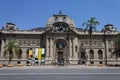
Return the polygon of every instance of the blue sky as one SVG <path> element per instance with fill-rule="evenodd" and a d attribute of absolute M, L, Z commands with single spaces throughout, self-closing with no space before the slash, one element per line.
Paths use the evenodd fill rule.
<path fill-rule="evenodd" d="M 97 26 L 97 30 L 101 30 L 104 26 L 105 25 L 109 23 L 113 24 L 120 32 L 120 0 L 0 0 L 0 28 L 8 22 L 12 22 L 16 24 L 16 26 L 20 29 L 25 29 L 25 30 L 38 27 L 45 27 L 46 25 L 47 20 L 54 14 L 58 14 L 60 9 L 62 12 L 62 14 L 66 14 L 67 15 L 74 20 L 74 21 L 76 25 L 75 27 L 79 27 L 83 28 L 85 27 L 82 27 L 82 23 L 86 22 L 89 18 L 94 17 L 96 17 L 96 21 L 97 20 L 101 23 L 99 24 L 101 25 Z"/>

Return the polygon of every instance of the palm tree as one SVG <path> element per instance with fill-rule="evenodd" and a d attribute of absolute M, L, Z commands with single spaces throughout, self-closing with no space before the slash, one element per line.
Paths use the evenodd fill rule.
<path fill-rule="evenodd" d="M 4 56 L 6 57 L 8 55 L 9 56 L 9 60 L 8 64 L 10 64 L 10 61 L 11 63 L 13 56 L 14 58 L 14 52 L 17 56 L 18 55 L 19 49 L 17 45 L 16 44 L 15 45 L 16 41 L 12 39 L 9 39 L 7 44 L 5 46 Z"/>
<path fill-rule="evenodd" d="M 93 28 L 96 32 L 96 26 L 100 24 L 99 22 L 95 20 L 96 18 L 95 17 L 91 17 L 88 21 L 82 24 L 82 26 L 85 26 L 86 27 L 85 31 L 88 31 L 90 42 L 89 47 L 90 45 L 90 51 L 91 49 L 92 43 L 91 45 L 92 41 L 91 43 L 92 38 Z M 91 61 L 91 54 L 90 56 L 90 63 Z"/>

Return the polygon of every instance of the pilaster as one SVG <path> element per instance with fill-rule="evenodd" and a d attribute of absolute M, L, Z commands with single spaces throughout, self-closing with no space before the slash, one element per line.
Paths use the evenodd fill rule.
<path fill-rule="evenodd" d="M 46 41 L 46 57 L 48 60 L 49 54 L 49 41 L 47 36 Z"/>
<path fill-rule="evenodd" d="M 106 40 L 106 47 L 107 57 L 107 59 L 109 54 L 108 53 L 108 40 Z"/>
<path fill-rule="evenodd" d="M 69 57 L 72 58 L 72 49 L 71 38 L 69 38 Z"/>
<path fill-rule="evenodd" d="M 73 37 L 73 43 L 72 41 L 73 45 L 73 54 L 72 56 L 74 59 L 75 55 L 75 39 Z"/>
<path fill-rule="evenodd" d="M 4 50 L 3 52 L 4 46 L 4 40 L 2 38 L 1 50 L 1 52 L 0 57 L 3 58 L 3 56 Z"/>
<path fill-rule="evenodd" d="M 49 57 L 51 57 L 52 59 L 53 55 L 53 42 L 51 37 L 50 39 L 50 53 Z"/>

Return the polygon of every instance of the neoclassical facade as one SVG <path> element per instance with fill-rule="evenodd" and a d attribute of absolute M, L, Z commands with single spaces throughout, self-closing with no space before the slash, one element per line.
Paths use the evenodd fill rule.
<path fill-rule="evenodd" d="M 90 47 L 90 42 L 88 32 L 87 30 L 85 33 L 84 29 L 78 28 L 76 28 L 74 21 L 66 15 L 60 13 L 56 15 L 54 15 L 48 19 L 48 20 L 45 27 L 40 28 L 36 28 L 29 30 L 19 30 L 16 26 L 16 25 L 12 23 L 8 23 L 4 26 L 2 28 L 0 31 L 0 60 L 8 60 L 4 58 L 4 49 L 6 44 L 8 40 L 9 39 L 11 38 L 16 40 L 16 44 L 20 46 L 21 50 L 21 59 L 22 61 L 26 61 L 28 59 L 27 56 L 28 49 L 30 49 L 33 51 L 33 55 L 36 48 L 44 48 L 45 50 L 45 55 L 43 56 L 45 60 L 45 64 L 56 64 L 60 63 L 61 60 L 64 60 L 64 63 L 67 64 L 85 64 L 83 63 L 90 64 L 88 63 L 97 64 L 104 64 L 106 59 L 105 52 L 107 55 L 107 60 L 110 64 L 110 62 L 114 62 L 116 58 L 115 57 L 112 53 L 114 50 L 114 46 L 113 39 L 118 33 L 117 31 L 112 24 L 108 24 L 103 27 L 103 30 L 99 31 L 94 31 L 92 37 L 92 44 Z M 13 60 L 17 60 L 16 56 Z"/>

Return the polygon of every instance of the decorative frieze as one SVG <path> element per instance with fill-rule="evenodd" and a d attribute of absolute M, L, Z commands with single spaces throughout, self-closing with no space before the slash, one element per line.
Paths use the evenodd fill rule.
<path fill-rule="evenodd" d="M 22 46 L 29 45 L 33 46 L 37 46 L 40 45 L 40 41 L 38 40 L 17 40 L 17 43 Z"/>

